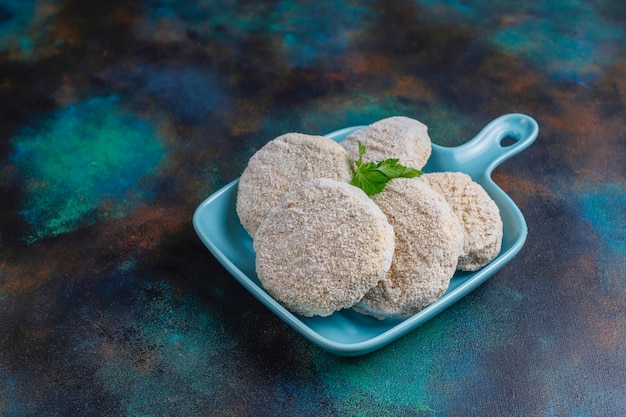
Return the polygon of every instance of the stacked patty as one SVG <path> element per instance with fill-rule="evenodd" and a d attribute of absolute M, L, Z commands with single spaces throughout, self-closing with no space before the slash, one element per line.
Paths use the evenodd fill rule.
<path fill-rule="evenodd" d="M 236 204 L 236 210 L 242 226 L 253 238 L 256 230 L 272 209 L 279 205 L 289 193 L 298 189 L 308 181 L 324 177 L 349 182 L 351 177 L 350 159 L 346 150 L 331 139 L 321 136 L 293 133 L 286 133 L 270 141 L 252 156 L 242 174 L 238 186 L 238 194 Z"/>
<path fill-rule="evenodd" d="M 381 319 L 389 317 L 409 317 L 434 302 L 445 293 L 455 270 L 475 271 L 493 260 L 501 250 L 502 226 L 498 208 L 481 186 L 462 173 L 434 173 L 415 178 L 398 178 L 391 180 L 381 192 L 370 197 L 359 188 L 349 184 L 352 176 L 351 162 L 359 158 L 353 151 L 359 142 L 366 146 L 368 162 L 396 158 L 411 168 L 422 169 L 431 154 L 431 144 L 425 124 L 406 117 L 392 117 L 377 122 L 348 136 L 341 145 L 325 137 L 292 133 L 280 136 L 261 148 L 250 160 L 239 182 L 236 206 L 241 223 L 253 238 L 257 275 L 263 287 L 279 302 L 294 313 L 306 316 L 326 316 L 346 307 Z"/>
<path fill-rule="evenodd" d="M 446 200 L 455 213 L 461 224 L 464 236 L 464 245 L 460 254 L 457 269 L 465 271 L 476 271 L 492 261 L 500 252 L 502 240 L 502 230 L 503 226 L 498 207 L 485 190 L 468 175 L 460 172 L 438 172 L 423 175 L 421 179 L 428 183 L 433 190 L 441 194 Z"/>
<path fill-rule="evenodd" d="M 327 316 L 338 310 L 351 307 L 381 280 L 389 270 L 394 253 L 395 242 L 394 231 L 383 212 L 362 190 L 347 183 L 325 178 L 321 178 L 308 182 L 298 190 L 288 195 L 278 207 L 270 212 L 257 231 L 253 244 L 256 255 L 256 266 L 257 274 L 265 289 L 275 298 L 292 311 L 305 316 Z"/>
<path fill-rule="evenodd" d="M 431 154 L 431 140 L 428 134 L 427 126 L 417 120 L 402 116 L 393 116 L 376 122 L 349 135 L 341 144 L 347 151 L 351 160 L 359 159 L 358 141 L 367 147 L 367 153 L 364 158 L 365 162 L 385 160 L 389 158 L 397 158 L 402 165 L 417 169 L 423 168 Z"/>
<path fill-rule="evenodd" d="M 396 246 L 391 267 L 385 277 L 354 306 L 357 311 L 380 318 L 391 317 L 409 317 L 434 302 L 445 292 L 456 269 L 458 258 L 464 242 L 461 226 L 454 212 L 442 195 L 434 191 L 424 182 L 416 178 L 399 178 L 391 181 L 384 190 L 371 197 L 386 215 L 395 232 Z"/>

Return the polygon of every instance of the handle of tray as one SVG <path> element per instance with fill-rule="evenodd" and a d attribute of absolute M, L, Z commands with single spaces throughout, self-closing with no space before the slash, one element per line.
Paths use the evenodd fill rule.
<path fill-rule="evenodd" d="M 494 120 L 486 126 L 470 141 L 460 146 L 458 152 L 466 158 L 474 160 L 473 168 L 477 174 L 481 173 L 489 177 L 494 169 L 503 162 L 524 150 L 533 143 L 538 134 L 538 124 L 533 118 L 522 114 L 507 114 Z"/>

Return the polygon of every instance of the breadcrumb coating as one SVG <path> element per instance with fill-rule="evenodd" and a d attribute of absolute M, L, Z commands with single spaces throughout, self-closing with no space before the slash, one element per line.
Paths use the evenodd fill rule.
<path fill-rule="evenodd" d="M 380 120 L 368 126 L 349 135 L 341 144 L 348 152 L 351 160 L 358 160 L 359 156 L 358 147 L 359 140 L 368 149 L 363 158 L 364 162 L 381 161 L 391 158 L 397 158 L 402 165 L 420 170 L 425 165 L 432 152 L 431 143 L 427 126 L 417 120 L 402 116 L 395 116 Z"/>
<path fill-rule="evenodd" d="M 387 317 L 409 317 L 436 301 L 445 292 L 456 269 L 458 257 L 463 245 L 463 233 L 457 217 L 442 195 L 432 190 L 426 183 L 418 178 L 399 178 L 391 181 L 381 193 L 371 197 L 386 215 L 395 232 L 396 239 L 395 250 L 391 268 L 387 275 L 354 306 L 355 310 L 381 319 Z"/>
<path fill-rule="evenodd" d="M 431 142 L 424 124 L 408 117 L 396 116 L 381 120 L 350 135 L 340 145 L 326 137 L 296 133 L 284 134 L 271 141 L 252 156 L 239 181 L 236 208 L 241 224 L 252 237 L 256 258 L 256 271 L 261 284 L 270 295 L 292 312 L 305 316 L 327 316 L 339 310 L 352 307 L 355 311 L 382 319 L 389 317 L 408 318 L 434 302 L 445 293 L 456 270 L 475 271 L 492 261 L 500 252 L 503 234 L 502 221 L 498 207 L 484 189 L 466 174 L 459 172 L 441 172 L 425 174 L 418 178 L 397 178 L 390 181 L 382 192 L 369 197 L 360 189 L 349 184 L 352 176 L 351 163 L 359 158 L 358 141 L 366 146 L 365 162 L 397 159 L 400 164 L 421 170 L 431 155 Z"/>
<path fill-rule="evenodd" d="M 309 182 L 291 194 L 264 219 L 257 231 L 253 244 L 256 255 L 256 273 L 263 287 L 278 301 L 291 311 L 304 316 L 327 316 L 338 310 L 351 307 L 383 278 L 391 266 L 395 243 L 394 232 L 384 213 L 362 190 L 347 183 L 329 179 L 317 179 Z"/>
<path fill-rule="evenodd" d="M 483 267 L 493 260 L 500 253 L 503 235 L 503 225 L 498 207 L 481 185 L 473 181 L 469 175 L 461 172 L 439 172 L 422 175 L 421 179 L 425 181 L 436 191 L 442 194 L 456 214 L 463 228 L 465 240 L 463 250 L 459 258 L 457 269 L 465 271 L 475 271 Z"/>
<path fill-rule="evenodd" d="M 352 175 L 350 166 L 351 162 L 345 149 L 331 139 L 322 136 L 310 135 L 298 133 L 287 133 L 276 138 L 269 142 L 255 153 L 250 159 L 239 181 L 236 205 L 236 210 L 243 228 L 253 237 L 262 220 L 269 214 L 270 210 L 279 205 L 288 193 L 296 190 L 309 180 L 320 178 L 329 178 L 342 181 L 349 182 Z"/>

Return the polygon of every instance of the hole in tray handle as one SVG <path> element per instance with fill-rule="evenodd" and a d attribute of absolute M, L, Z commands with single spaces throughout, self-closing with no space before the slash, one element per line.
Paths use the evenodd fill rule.
<path fill-rule="evenodd" d="M 500 145 L 503 147 L 507 147 L 511 146 L 515 144 L 519 141 L 519 138 L 514 137 L 509 135 L 507 135 L 500 140 Z"/>

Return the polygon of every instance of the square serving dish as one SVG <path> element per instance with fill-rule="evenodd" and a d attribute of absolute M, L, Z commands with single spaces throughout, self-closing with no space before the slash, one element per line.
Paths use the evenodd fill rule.
<path fill-rule="evenodd" d="M 235 208 L 238 179 L 232 182 L 210 196 L 198 206 L 193 217 L 194 228 L 202 241 L 216 258 L 233 276 L 243 286 L 274 313 L 310 341 L 329 352 L 344 356 L 356 356 L 366 354 L 384 346 L 409 332 L 444 310 L 474 289 L 509 262 L 520 250 L 525 242 L 527 234 L 526 222 L 520 210 L 504 191 L 493 182 L 490 175 L 498 165 L 530 146 L 538 134 L 538 124 L 531 118 L 521 114 L 508 114 L 495 119 L 480 131 L 478 135 L 468 142 L 456 147 L 445 147 L 433 144 L 431 156 L 423 172 L 452 171 L 466 172 L 475 181 L 482 185 L 499 207 L 503 223 L 503 237 L 501 252 L 490 264 L 475 272 L 456 272 L 447 290 L 440 299 L 411 317 L 402 319 L 393 318 L 381 320 L 355 312 L 351 309 L 339 311 L 327 317 L 304 317 L 291 313 L 270 296 L 262 287 L 255 272 L 255 255 L 250 237 L 240 224 Z M 356 126 L 343 129 L 324 135 L 338 142 L 363 126 Z"/>

